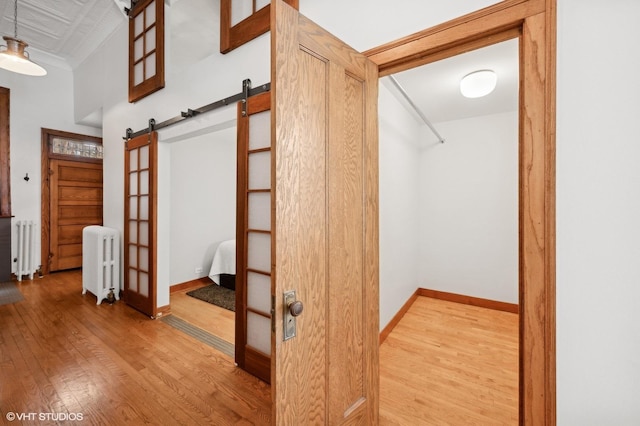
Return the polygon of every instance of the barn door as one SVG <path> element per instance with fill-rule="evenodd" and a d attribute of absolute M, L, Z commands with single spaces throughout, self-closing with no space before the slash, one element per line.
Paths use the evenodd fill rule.
<path fill-rule="evenodd" d="M 237 193 L 236 286 L 236 321 L 235 358 L 237 366 L 270 383 L 271 333 L 271 279 L 272 275 L 271 254 L 272 227 L 271 212 L 272 188 L 271 159 L 271 136 L 270 93 L 266 92 L 247 99 L 245 109 L 240 103 L 238 109 Z"/>
<path fill-rule="evenodd" d="M 272 388 L 274 423 L 280 425 L 307 424 L 350 424 L 373 425 L 378 423 L 378 191 L 377 66 L 279 0 L 272 4 L 272 115 L 275 184 L 274 269 L 275 321 L 272 356 Z"/>
<path fill-rule="evenodd" d="M 125 205 L 124 238 L 124 299 L 126 303 L 150 317 L 156 317 L 156 249 L 155 245 L 156 227 L 157 183 L 157 132 L 150 132 L 127 141 L 125 152 Z"/>

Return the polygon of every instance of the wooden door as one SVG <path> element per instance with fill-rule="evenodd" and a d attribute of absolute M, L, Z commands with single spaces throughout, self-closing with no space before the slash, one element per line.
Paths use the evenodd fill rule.
<path fill-rule="evenodd" d="M 156 288 L 156 217 L 157 195 L 157 131 L 128 140 L 125 147 L 125 205 L 124 238 L 124 293 L 123 297 L 126 303 L 143 313 L 151 317 L 155 317 L 157 313 Z"/>
<path fill-rule="evenodd" d="M 50 221 L 49 260 L 49 272 L 82 267 L 82 231 L 84 227 L 91 225 L 102 225 L 103 217 L 102 197 L 103 183 L 103 176 L 102 163 L 94 163 L 56 159 L 51 159 L 49 163 Z"/>
<path fill-rule="evenodd" d="M 236 322 L 235 361 L 238 366 L 265 381 L 270 383 L 271 349 L 271 291 L 272 265 L 271 261 L 272 227 L 271 202 L 272 198 L 271 158 L 271 123 L 270 110 L 271 94 L 267 92 L 248 98 L 244 115 L 242 105 L 238 104 L 237 173 L 237 185 L 236 292 Z"/>
<path fill-rule="evenodd" d="M 373 425 L 378 424 L 378 335 L 379 331 L 378 254 L 378 191 L 377 66 L 282 2 L 276 0 L 272 5 L 272 121 L 275 178 L 274 279 L 275 320 L 273 338 L 272 369 L 273 421 L 279 425 L 308 424 L 350 424 Z M 297 299 L 303 303 L 304 310 L 296 319 L 296 336 L 283 342 L 286 310 L 283 294 L 295 289 Z"/>

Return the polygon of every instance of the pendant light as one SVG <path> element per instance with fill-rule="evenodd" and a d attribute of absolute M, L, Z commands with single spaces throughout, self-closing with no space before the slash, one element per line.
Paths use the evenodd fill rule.
<path fill-rule="evenodd" d="M 17 31 L 17 0 L 14 1 L 14 37 L 5 36 L 2 38 L 6 41 L 6 46 L 0 46 L 0 68 L 22 74 L 34 76 L 42 76 L 47 74 L 46 70 L 39 65 L 31 61 L 28 54 L 24 49 L 29 45 L 18 38 Z"/>

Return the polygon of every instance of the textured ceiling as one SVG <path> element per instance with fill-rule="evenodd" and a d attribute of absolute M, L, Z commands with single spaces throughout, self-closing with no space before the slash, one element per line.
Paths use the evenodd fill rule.
<path fill-rule="evenodd" d="M 130 5 L 130 0 L 18 0 L 18 37 L 30 45 L 27 49 L 34 61 L 72 69 L 81 63 L 119 26 L 128 20 L 122 10 Z M 219 19 L 219 2 L 214 0 L 165 0 L 171 12 L 167 20 L 167 27 L 173 47 L 171 59 L 174 64 L 188 64 L 201 59 L 217 50 L 219 32 L 217 23 Z M 14 0 L 0 0 L 0 35 L 14 36 Z M 203 39 L 213 41 L 208 44 L 196 42 Z"/>
<path fill-rule="evenodd" d="M 74 68 L 80 63 L 113 32 L 116 27 L 126 20 L 124 13 L 118 9 L 119 0 L 18 0 L 18 38 L 29 44 L 27 50 L 34 60 L 70 68 Z M 0 0 L 0 34 L 14 37 L 14 0 Z"/>

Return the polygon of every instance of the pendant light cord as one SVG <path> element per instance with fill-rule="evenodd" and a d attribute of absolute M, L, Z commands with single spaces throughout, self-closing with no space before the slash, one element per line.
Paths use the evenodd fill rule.
<path fill-rule="evenodd" d="M 17 33 L 17 0 L 15 0 L 14 5 L 14 38 L 16 39 L 18 38 Z"/>

